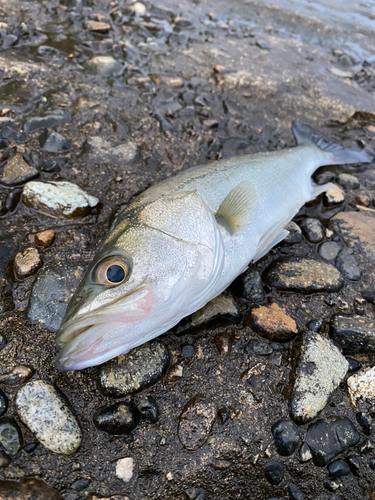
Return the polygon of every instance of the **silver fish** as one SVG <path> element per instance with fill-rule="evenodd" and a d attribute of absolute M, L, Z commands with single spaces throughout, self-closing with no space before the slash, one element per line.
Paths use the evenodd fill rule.
<path fill-rule="evenodd" d="M 71 300 L 57 336 L 57 344 L 62 348 L 58 358 L 58 367 L 64 370 L 79 369 L 100 364 L 154 338 L 170 329 L 183 318 L 199 309 L 223 291 L 252 262 L 256 262 L 289 234 L 284 228 L 305 203 L 325 191 L 330 185 L 316 185 L 310 177 L 319 166 L 339 164 L 370 162 L 374 156 L 366 150 L 352 150 L 333 143 L 304 125 L 294 123 L 293 131 L 299 145 L 293 148 L 226 159 L 186 170 L 146 190 L 119 214 L 94 259 L 91 266 Z"/>

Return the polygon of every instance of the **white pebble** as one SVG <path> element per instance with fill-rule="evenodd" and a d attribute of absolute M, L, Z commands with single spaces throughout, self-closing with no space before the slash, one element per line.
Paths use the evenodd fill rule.
<path fill-rule="evenodd" d="M 129 482 L 131 479 L 133 475 L 134 471 L 134 459 L 131 457 L 128 457 L 117 460 L 116 465 L 116 473 L 117 477 L 121 479 L 125 482 Z"/>

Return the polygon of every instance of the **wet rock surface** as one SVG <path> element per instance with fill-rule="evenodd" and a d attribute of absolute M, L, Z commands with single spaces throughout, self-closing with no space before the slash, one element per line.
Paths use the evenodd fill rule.
<path fill-rule="evenodd" d="M 203 396 L 195 396 L 187 403 L 179 419 L 178 436 L 184 448 L 190 451 L 194 451 L 201 447 L 206 442 L 208 438 L 217 413 L 216 407 L 214 403 Z"/>
<path fill-rule="evenodd" d="M 375 220 L 372 216 L 366 215 L 360 212 L 346 212 L 335 215 L 332 219 L 331 224 L 332 228 L 338 235 L 342 237 L 345 243 L 351 248 L 358 247 L 368 260 L 374 263 L 375 261 L 375 251 L 372 242 L 374 241 L 375 233 Z"/>
<path fill-rule="evenodd" d="M 286 308 L 276 303 L 272 303 L 265 306 L 259 306 L 250 310 L 245 319 L 245 324 L 249 324 L 258 334 L 273 341 L 284 342 L 290 340 L 295 337 L 298 332 L 298 328 L 296 323 Z"/>
<path fill-rule="evenodd" d="M 38 250 L 30 247 L 23 252 L 17 254 L 15 258 L 14 265 L 15 272 L 18 278 L 21 279 L 25 278 L 37 272 L 42 265 L 42 262 Z"/>
<path fill-rule="evenodd" d="M 22 446 L 23 442 L 23 439 L 21 431 L 15 419 L 8 417 L 2 417 L 0 420 L 0 443 L 7 453 L 8 453 L 12 456 L 17 454 Z"/>
<path fill-rule="evenodd" d="M 291 422 L 287 420 L 281 420 L 272 425 L 272 433 L 277 451 L 280 455 L 285 456 L 289 456 L 293 454 L 297 448 L 300 442 L 300 436 L 297 427 Z"/>
<path fill-rule="evenodd" d="M 98 410 L 93 417 L 96 427 L 101 430 L 114 435 L 128 434 L 136 428 L 140 420 L 140 413 L 134 405 L 124 402 L 120 402 L 107 407 L 104 407 Z"/>
<path fill-rule="evenodd" d="M 331 325 L 331 337 L 343 350 L 344 354 L 364 353 L 368 352 L 372 353 L 375 352 L 375 324 L 372 318 L 365 318 L 361 316 L 346 316 L 336 315 L 332 318 Z"/>
<path fill-rule="evenodd" d="M 39 174 L 38 170 L 31 166 L 26 163 L 23 158 L 22 155 L 18 154 L 9 159 L 6 164 L 1 174 L 0 179 L 0 183 L 1 183 L 7 186 L 14 186 L 28 181 L 38 176 Z"/>

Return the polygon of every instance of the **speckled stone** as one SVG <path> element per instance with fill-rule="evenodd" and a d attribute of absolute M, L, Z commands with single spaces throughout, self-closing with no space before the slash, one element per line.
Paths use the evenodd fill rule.
<path fill-rule="evenodd" d="M 375 353 L 375 323 L 374 319 L 361 316 L 345 316 L 335 315 L 331 320 L 330 335 L 334 341 L 336 343 L 342 347 L 344 354 L 365 353 Z"/>
<path fill-rule="evenodd" d="M 14 269 L 16 274 L 19 279 L 23 279 L 36 273 L 38 269 L 42 266 L 41 258 L 37 249 L 32 247 L 26 248 L 23 252 L 19 252 L 15 257 L 14 262 Z"/>
<path fill-rule="evenodd" d="M 341 186 L 348 190 L 356 189 L 359 188 L 360 184 L 358 178 L 350 174 L 344 173 L 342 173 L 338 175 L 338 181 Z"/>
<path fill-rule="evenodd" d="M 75 452 L 80 445 L 82 436 L 78 423 L 76 419 L 64 398 L 51 383 L 41 380 L 37 380 L 26 383 L 18 392 L 16 398 L 17 411 L 22 421 L 35 435 L 40 442 L 50 451 L 60 454 L 69 455 Z"/>
<path fill-rule="evenodd" d="M 209 399 L 199 395 L 192 398 L 186 405 L 181 414 L 178 429 L 178 436 L 183 447 L 191 452 L 201 447 L 207 440 L 217 413 L 215 404 Z"/>
<path fill-rule="evenodd" d="M 368 260 L 375 263 L 375 248 L 374 244 L 375 236 L 375 218 L 371 215 L 360 212 L 340 212 L 333 217 L 330 222 L 330 226 L 344 241 L 350 248 L 358 247 Z"/>
<path fill-rule="evenodd" d="M 21 431 L 17 423 L 13 418 L 7 417 L 2 417 L 0 420 L 0 443 L 3 448 L 12 456 L 17 454 L 23 444 L 23 439 Z"/>
<path fill-rule="evenodd" d="M 310 218 L 305 218 L 301 223 L 301 228 L 307 240 L 313 243 L 317 243 L 321 241 L 324 237 L 324 229 L 321 223 L 318 219 Z"/>
<path fill-rule="evenodd" d="M 375 366 L 354 374 L 348 378 L 347 383 L 349 399 L 355 408 L 362 412 L 375 411 Z"/>
<path fill-rule="evenodd" d="M 344 378 L 347 372 L 349 364 L 345 357 L 341 354 L 337 347 L 329 340 L 316 333 L 309 332 L 304 334 L 296 374 L 296 378 L 291 397 L 290 408 L 290 413 L 293 420 L 299 423 L 305 423 L 313 419 L 326 405 L 331 394 L 338 386 Z"/>

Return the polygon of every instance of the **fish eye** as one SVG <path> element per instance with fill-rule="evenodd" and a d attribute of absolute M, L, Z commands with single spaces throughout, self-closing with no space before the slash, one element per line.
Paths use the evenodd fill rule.
<path fill-rule="evenodd" d="M 99 284 L 107 285 L 112 286 L 119 285 L 125 281 L 129 273 L 128 265 L 125 259 L 116 256 L 106 258 L 99 263 L 96 268 L 94 276 L 94 281 Z"/>

